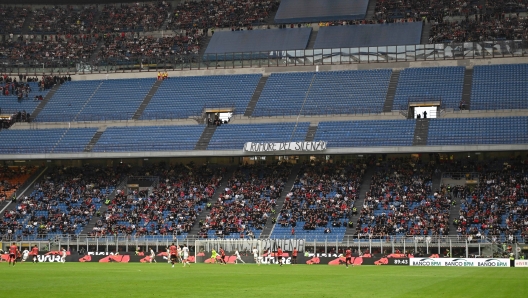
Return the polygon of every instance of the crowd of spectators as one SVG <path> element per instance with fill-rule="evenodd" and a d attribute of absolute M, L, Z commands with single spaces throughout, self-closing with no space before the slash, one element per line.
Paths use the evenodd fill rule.
<path fill-rule="evenodd" d="M 34 63 L 38 67 L 42 67 L 39 63 L 57 62 L 66 61 L 85 61 L 89 60 L 94 52 L 97 48 L 97 42 L 92 39 L 82 39 L 76 36 L 68 38 L 62 35 L 59 39 L 50 39 L 39 41 L 7 41 L 0 44 L 0 59 L 7 59 L 14 62 Z"/>
<path fill-rule="evenodd" d="M 136 32 L 141 31 L 154 31 L 164 29 L 161 27 L 169 15 L 171 10 L 171 4 L 162 0 L 157 2 L 154 2 L 127 4 L 106 5 L 101 9 L 99 21 L 94 27 L 95 32 L 128 32 L 132 31 Z"/>
<path fill-rule="evenodd" d="M 53 169 L 47 173 L 45 177 L 34 185 L 34 191 L 28 196 L 17 198 L 18 205 L 15 210 L 6 210 L 0 223 L 0 233 L 10 239 L 18 239 L 18 237 L 30 237 L 43 238 L 49 235 L 60 234 L 71 234 L 80 233 L 82 229 L 89 221 L 97 209 L 106 199 L 120 179 L 120 175 L 126 168 L 95 167 L 87 165 L 80 167 L 61 168 Z"/>
<path fill-rule="evenodd" d="M 57 6 L 49 7 L 47 6 L 33 10 L 33 21 L 28 27 L 29 31 L 34 34 L 76 34 L 91 33 L 94 25 L 94 21 L 97 14 L 97 8 L 94 6 L 88 6 L 77 9 L 70 5 L 68 6 Z"/>
<path fill-rule="evenodd" d="M 346 226 L 354 204 L 359 195 L 359 187 L 363 178 L 367 165 L 362 162 L 353 162 L 331 163 L 318 161 L 303 164 L 296 179 L 293 189 L 287 196 L 283 207 L 277 219 L 278 224 L 282 227 L 292 227 L 294 234 L 298 223 L 302 223 L 302 230 L 317 230 L 317 228 L 324 228 L 324 233 L 331 233 L 333 227 L 337 227 Z"/>
<path fill-rule="evenodd" d="M 487 15 L 482 15 L 460 20 L 446 20 L 440 21 L 432 20 L 431 25 L 429 43 L 452 42 L 474 42 L 500 40 L 519 40 L 528 38 L 528 18 L 516 17 L 511 18 L 501 15 L 497 18 Z"/>
<path fill-rule="evenodd" d="M 244 165 L 239 167 L 228 181 L 227 186 L 214 203 L 208 206 L 209 212 L 204 222 L 200 222 L 200 227 L 199 238 L 205 238 L 213 237 L 224 238 L 250 238 L 257 237 L 260 233 L 257 231 L 262 230 L 269 218 L 275 215 L 276 200 L 280 197 L 291 171 L 292 165 L 288 163 L 279 163 L 281 164 L 255 165 Z M 214 230 L 214 236 L 209 232 Z"/>
<path fill-rule="evenodd" d="M 447 194 L 438 190 L 433 192 L 432 187 L 432 178 L 435 168 L 433 162 L 425 163 L 419 159 L 393 159 L 376 164 L 376 171 L 372 178 L 370 189 L 366 195 L 365 201 L 358 220 L 356 230 L 359 237 L 378 237 L 382 238 L 394 235 L 417 236 L 421 237 L 447 235 L 449 230 L 449 215 L 451 204 L 451 200 Z"/>
<path fill-rule="evenodd" d="M 199 29 L 222 28 L 240 28 L 245 27 L 250 29 L 254 24 L 262 24 L 266 22 L 271 13 L 277 10 L 280 3 L 278 0 L 203 0 L 199 1 L 184 1 L 174 8 L 173 13 L 169 19 L 168 23 L 168 27 L 172 29 L 188 29 L 195 28 Z"/>
<path fill-rule="evenodd" d="M 32 9 L 28 6 L 0 6 L 0 34 L 7 34 L 20 33 L 27 16 Z"/>
<path fill-rule="evenodd" d="M 519 159 L 507 160 L 509 161 L 499 160 L 483 163 L 478 167 L 480 175 L 478 185 L 470 192 L 464 189 L 461 193 L 455 189 L 453 195 L 456 199 L 460 199 L 462 204 L 459 218 L 453 219 L 458 235 L 472 241 L 486 239 L 496 243 L 512 243 L 528 238 L 528 162 Z"/>
<path fill-rule="evenodd" d="M 112 34 L 107 35 L 96 60 L 103 61 L 130 61 L 146 59 L 145 63 L 150 59 L 162 60 L 165 59 L 173 59 L 180 56 L 184 56 L 190 54 L 198 54 L 200 47 L 200 42 L 204 34 L 195 29 L 191 29 L 188 33 L 164 37 L 140 36 L 130 33 Z"/>
<path fill-rule="evenodd" d="M 527 37 L 528 29 L 526 18 L 519 14 L 527 11 L 528 0 L 511 1 L 501 0 L 500 1 L 452 0 L 429 1 L 407 0 L 377 0 L 373 20 L 377 23 L 389 23 L 405 21 L 422 21 L 431 23 L 429 43 L 452 42 L 469 42 L 499 40 L 523 39 Z"/>
<path fill-rule="evenodd" d="M 108 209 L 97 221 L 90 235 L 97 236 L 113 235 L 124 236 L 144 236 L 148 235 L 159 236 L 176 236 L 189 232 L 195 223 L 198 215 L 205 209 L 205 205 L 211 198 L 222 178 L 223 170 L 219 168 L 213 169 L 205 165 L 200 166 L 179 164 L 171 165 L 161 163 L 143 167 L 136 173 L 147 176 L 156 176 L 160 178 L 159 184 L 150 191 L 144 190 L 127 193 L 119 190 L 114 199 L 108 202 Z"/>

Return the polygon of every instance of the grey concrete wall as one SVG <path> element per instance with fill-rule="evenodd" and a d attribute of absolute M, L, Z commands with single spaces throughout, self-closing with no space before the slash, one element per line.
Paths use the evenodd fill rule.
<path fill-rule="evenodd" d="M 290 151 L 254 153 L 256 152 L 244 152 L 242 149 L 238 150 L 203 150 L 181 151 L 132 152 L 113 152 L 103 153 L 89 152 L 71 153 L 27 154 L 4 154 L 0 155 L 0 160 L 37 160 L 70 159 L 108 159 L 117 158 L 121 159 L 134 158 L 156 158 L 158 157 L 171 158 L 223 157 L 258 156 L 295 155 L 319 155 L 323 154 L 327 155 L 354 154 L 397 154 L 430 153 L 475 152 L 504 151 L 524 151 L 528 150 L 528 145 L 481 145 L 473 146 L 419 146 L 397 147 L 366 147 L 344 148 L 334 148 L 323 151 L 311 152 Z"/>

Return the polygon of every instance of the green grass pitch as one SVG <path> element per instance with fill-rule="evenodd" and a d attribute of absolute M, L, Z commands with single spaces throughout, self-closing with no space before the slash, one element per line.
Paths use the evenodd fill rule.
<path fill-rule="evenodd" d="M 189 268 L 182 268 L 179 263 L 173 268 L 167 263 L 148 264 L 138 263 L 23 263 L 11 268 L 5 263 L 0 263 L 0 273 L 2 277 L 1 297 L 67 297 L 71 298 L 90 297 L 528 297 L 528 268 L 470 268 L 436 267 L 365 266 L 352 267 L 347 269 L 343 266 L 309 265 L 286 265 L 282 268 L 277 265 L 233 264 L 224 265 L 212 264 L 194 264 Z"/>

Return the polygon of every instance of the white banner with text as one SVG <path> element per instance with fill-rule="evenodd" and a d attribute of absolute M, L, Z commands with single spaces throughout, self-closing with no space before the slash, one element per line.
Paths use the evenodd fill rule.
<path fill-rule="evenodd" d="M 315 141 L 313 142 L 294 142 L 272 143 L 267 143 L 249 142 L 245 143 L 244 147 L 244 151 L 251 152 L 265 152 L 288 151 L 322 151 L 326 150 L 327 145 L 327 141 Z"/>
<path fill-rule="evenodd" d="M 510 260 L 506 258 L 431 258 L 425 257 L 423 258 L 410 258 L 410 266 L 432 266 L 455 267 L 510 267 Z"/>

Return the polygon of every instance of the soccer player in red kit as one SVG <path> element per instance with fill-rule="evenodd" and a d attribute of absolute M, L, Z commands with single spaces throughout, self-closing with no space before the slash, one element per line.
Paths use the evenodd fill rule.
<path fill-rule="evenodd" d="M 353 265 L 351 260 L 352 258 L 352 253 L 350 248 L 348 248 L 345 253 L 346 263 L 346 268 L 350 267 L 347 265 L 351 264 Z"/>
<path fill-rule="evenodd" d="M 11 263 L 12 263 L 14 267 L 16 263 L 16 259 L 18 254 L 18 247 L 17 247 L 15 242 L 13 242 L 11 246 L 9 248 L 9 264 L 7 265 L 11 265 Z"/>
<path fill-rule="evenodd" d="M 39 250 L 36 244 L 31 250 L 31 254 L 33 257 L 33 263 L 39 262 L 38 261 L 38 254 Z"/>
<path fill-rule="evenodd" d="M 282 260 L 282 258 L 283 252 L 280 246 L 278 246 L 277 254 L 278 260 L 279 263 L 282 268 L 283 263 Z"/>
<path fill-rule="evenodd" d="M 297 259 L 298 251 L 295 246 L 292 253 L 292 265 L 297 264 Z"/>
<path fill-rule="evenodd" d="M 171 264 L 174 269 L 174 265 L 177 259 L 177 248 L 175 244 L 173 242 L 169 248 Z"/>
<path fill-rule="evenodd" d="M 220 248 L 221 262 L 225 265 L 227 264 L 225 260 L 225 256 L 226 257 L 224 249 L 221 246 Z"/>

